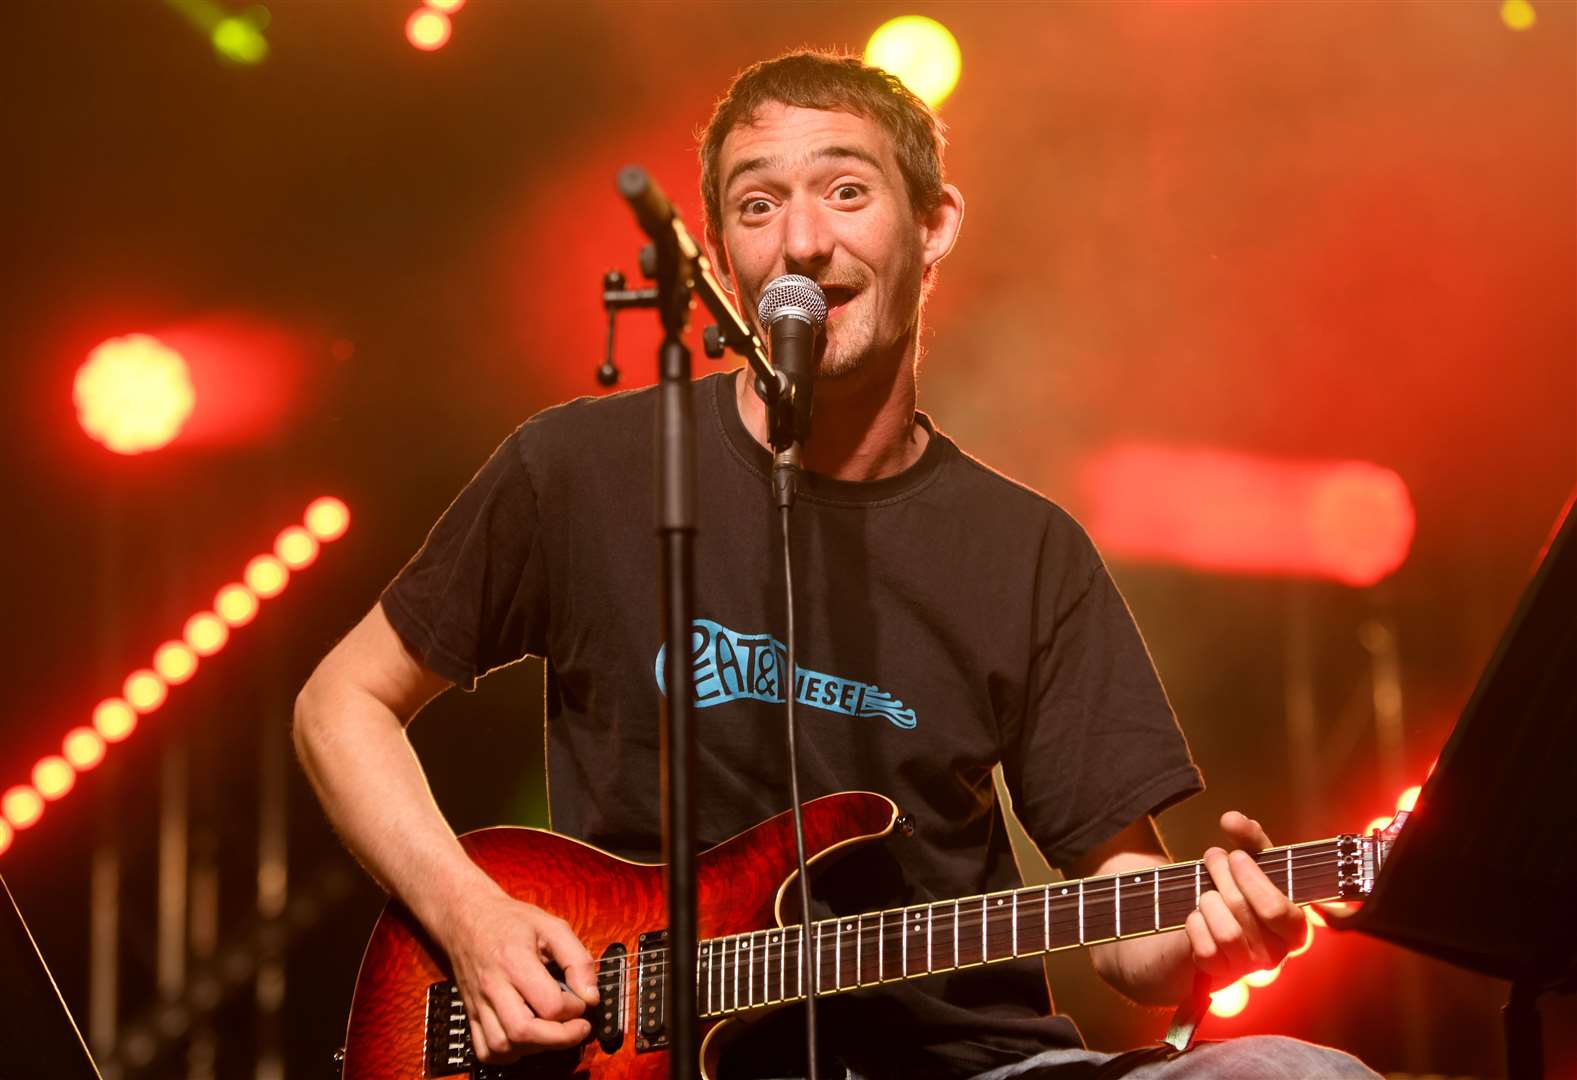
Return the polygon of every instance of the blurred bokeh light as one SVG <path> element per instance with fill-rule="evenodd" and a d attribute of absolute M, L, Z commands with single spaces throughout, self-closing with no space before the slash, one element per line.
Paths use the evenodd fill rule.
<path fill-rule="evenodd" d="M 174 439 L 193 410 L 195 397 L 185 358 L 154 337 L 144 334 L 132 334 L 107 340 L 94 348 L 77 374 L 72 392 L 79 420 L 85 432 L 117 454 L 135 454 L 161 448 Z"/>
<path fill-rule="evenodd" d="M 943 24 L 926 16 L 907 15 L 892 19 L 883 24 L 871 35 L 864 52 L 865 61 L 894 75 L 917 96 L 934 110 L 955 90 L 961 72 L 961 50 L 953 34 Z"/>

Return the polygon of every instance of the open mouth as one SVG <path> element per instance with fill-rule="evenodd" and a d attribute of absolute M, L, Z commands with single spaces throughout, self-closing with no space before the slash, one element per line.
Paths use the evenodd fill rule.
<path fill-rule="evenodd" d="M 827 285 L 822 287 L 828 306 L 828 318 L 833 317 L 843 307 L 857 295 L 857 290 L 851 286 Z"/>

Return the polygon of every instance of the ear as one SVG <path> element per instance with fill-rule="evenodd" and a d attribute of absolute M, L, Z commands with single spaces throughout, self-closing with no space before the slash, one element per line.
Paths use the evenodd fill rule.
<path fill-rule="evenodd" d="M 716 274 L 718 281 L 731 296 L 738 296 L 731 266 L 723 255 L 724 250 L 711 227 L 707 227 L 703 233 L 703 249 Z"/>
<path fill-rule="evenodd" d="M 944 184 L 941 199 L 933 210 L 922 216 L 919 223 L 922 231 L 922 256 L 924 268 L 928 271 L 951 251 L 958 237 L 964 213 L 964 199 L 958 188 L 950 184 Z"/>

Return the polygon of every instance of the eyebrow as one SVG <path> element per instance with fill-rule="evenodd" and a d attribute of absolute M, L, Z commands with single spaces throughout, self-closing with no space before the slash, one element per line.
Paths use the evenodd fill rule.
<path fill-rule="evenodd" d="M 882 164 L 870 153 L 857 147 L 839 146 L 829 146 L 820 149 L 808 157 L 807 161 L 817 161 L 833 159 L 851 159 L 863 162 L 875 169 L 882 171 Z M 752 158 L 736 163 L 729 172 L 723 185 L 723 192 L 729 190 L 739 177 L 748 173 L 772 167 L 782 167 L 782 157 L 773 156 Z"/>

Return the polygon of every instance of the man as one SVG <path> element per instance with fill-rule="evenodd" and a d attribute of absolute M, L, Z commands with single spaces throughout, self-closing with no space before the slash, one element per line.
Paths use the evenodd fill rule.
<path fill-rule="evenodd" d="M 801 715 L 806 797 L 859 787 L 888 793 L 915 819 L 915 836 L 891 846 L 912 902 L 985 892 L 1017 884 L 989 775 L 999 760 L 1028 832 L 1069 877 L 1111 873 L 1169 862 L 1150 815 L 1203 787 L 1127 610 L 1085 534 L 1052 504 L 967 457 L 915 408 L 920 305 L 964 216 L 961 193 L 942 181 L 940 128 L 928 109 L 887 75 L 849 59 L 801 52 L 747 69 L 717 108 L 701 148 L 706 247 L 746 313 L 776 275 L 799 272 L 822 284 L 830 309 L 794 528 L 801 666 L 819 688 Z M 356 855 L 412 912 L 449 956 L 484 1061 L 580 1043 L 590 1032 L 582 1010 L 596 998 L 591 957 L 562 919 L 507 896 L 466 858 L 433 802 L 401 728 L 431 696 L 530 653 L 547 657 L 550 803 L 554 828 L 632 858 L 656 855 L 659 620 L 647 506 L 653 394 L 642 391 L 552 408 L 522 425 L 475 477 L 369 615 L 326 658 L 297 700 L 297 747 L 328 813 Z M 699 443 L 696 660 L 702 837 L 713 843 L 787 807 L 775 674 L 748 661 L 783 625 L 763 407 L 737 372 L 695 383 Z M 1093 1066 L 1070 1022 L 1051 1016 L 1039 963 L 1031 958 L 838 997 L 820 1007 L 830 1058 L 862 1076 L 1010 1075 Z M 1184 1000 L 1200 971 L 1218 985 L 1278 961 L 1304 932 L 1303 916 L 1244 853 L 1270 844 L 1256 823 L 1235 812 L 1221 819 L 1228 846 L 1205 853 L 1212 883 L 1182 931 L 1095 946 L 1098 972 L 1135 1001 L 1164 1006 Z M 1281 1039 L 1202 1046 L 1177 1061 L 1128 1058 L 1113 1067 L 1299 1076 L 1373 1076 L 1349 1056 Z M 798 1010 L 785 1010 L 724 1065 L 736 1075 L 782 1075 L 796 1069 Z M 545 971 L 545 960 L 564 969 L 568 993 Z"/>

